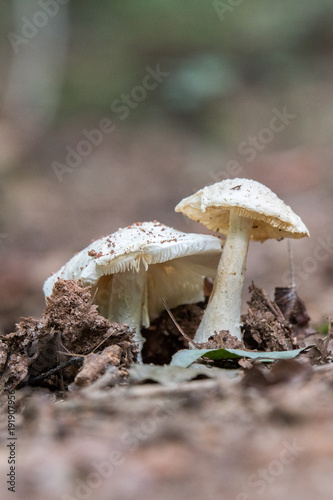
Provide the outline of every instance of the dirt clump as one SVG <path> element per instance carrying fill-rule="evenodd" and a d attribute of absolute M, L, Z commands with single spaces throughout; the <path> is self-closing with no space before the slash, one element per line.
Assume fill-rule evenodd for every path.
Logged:
<path fill-rule="evenodd" d="M 1 389 L 13 389 L 21 383 L 25 384 L 43 381 L 46 386 L 54 389 L 65 388 L 73 381 L 78 372 L 78 365 L 83 364 L 85 376 L 81 376 L 81 381 L 85 378 L 85 383 L 96 378 L 108 364 L 117 364 L 124 369 L 124 375 L 131 362 L 136 361 L 138 350 L 133 340 L 134 330 L 125 325 L 113 323 L 99 315 L 96 306 L 92 304 L 89 287 L 84 288 L 76 281 L 59 279 L 55 284 L 52 295 L 47 298 L 47 304 L 42 319 L 24 318 L 17 324 L 14 332 L 3 336 L 0 340 L 0 372 L 2 384 Z M 92 376 L 87 367 L 91 361 L 90 353 L 98 357 L 102 351 L 102 355 Z M 104 368 L 100 366 L 103 359 Z M 104 352 L 109 347 L 113 349 Z"/>
<path fill-rule="evenodd" d="M 276 304 L 280 309 L 286 319 L 291 325 L 293 331 L 297 339 L 301 341 L 308 336 L 314 334 L 315 332 L 309 325 L 310 317 L 306 309 L 305 303 L 299 296 L 294 287 L 280 287 L 275 289 L 275 294 L 274 299 Z"/>
<path fill-rule="evenodd" d="M 251 294 L 251 298 L 247 305 L 249 305 L 248 312 L 242 316 L 243 328 L 242 326 L 244 343 L 247 349 L 253 350 L 270 351 L 279 351 L 295 349 L 299 347 L 291 325 L 275 302 L 271 301 L 264 290 L 253 284 L 248 288 Z"/>
<path fill-rule="evenodd" d="M 218 349 L 222 348 L 227 349 L 242 349 L 242 345 L 238 338 L 230 334 L 228 330 L 221 330 L 219 333 L 215 332 L 214 335 L 209 338 L 207 342 L 199 344 L 200 348 L 207 349 Z"/>

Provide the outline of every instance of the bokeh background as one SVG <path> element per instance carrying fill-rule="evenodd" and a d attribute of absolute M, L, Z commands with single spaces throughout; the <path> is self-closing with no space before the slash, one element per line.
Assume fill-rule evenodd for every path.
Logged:
<path fill-rule="evenodd" d="M 298 291 L 305 301 L 315 324 L 324 324 L 328 315 L 333 314 L 333 233 L 332 228 L 333 162 L 333 0 L 228 0 L 218 2 L 209 0 L 94 0 L 14 0 L 1 3 L 0 86 L 0 331 L 9 332 L 21 316 L 38 316 L 44 308 L 42 285 L 47 276 L 94 239 L 137 221 L 156 220 L 185 231 L 205 232 L 205 228 L 173 212 L 175 205 L 184 197 L 204 186 L 228 177 L 249 177 L 264 183 L 286 201 L 309 227 L 311 238 L 293 243 Z M 272 294 L 275 286 L 289 286 L 287 241 L 250 244 L 246 285 L 253 280 Z M 277 131 L 272 129 L 272 118 L 280 113 L 285 116 Z M 93 132 L 102 125 L 107 132 Z"/>

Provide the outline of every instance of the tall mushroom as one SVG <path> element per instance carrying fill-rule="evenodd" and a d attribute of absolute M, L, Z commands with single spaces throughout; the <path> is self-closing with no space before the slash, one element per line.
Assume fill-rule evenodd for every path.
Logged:
<path fill-rule="evenodd" d="M 227 330 L 241 341 L 240 319 L 241 305 L 247 254 L 250 239 L 262 242 L 270 238 L 281 239 L 285 237 L 292 238 L 301 238 L 309 235 L 309 231 L 299 217 L 280 199 L 270 189 L 258 182 L 252 180 L 235 178 L 222 181 L 202 189 L 193 195 L 184 199 L 176 206 L 175 211 L 184 213 L 190 218 L 202 223 L 211 230 L 218 231 L 227 236 L 210 300 L 195 336 L 195 342 L 205 342 L 216 331 Z"/>
<path fill-rule="evenodd" d="M 215 277 L 217 267 L 221 253 L 221 240 L 213 236 L 183 233 L 155 221 L 134 224 L 93 242 L 86 248 L 77 254 L 58 271 L 45 281 L 43 289 L 45 296 L 51 295 L 54 284 L 58 278 L 69 279 L 80 279 L 83 285 L 92 285 L 91 293 L 102 315 L 113 321 L 125 323 L 136 329 L 135 339 L 142 348 L 143 339 L 140 333 L 141 327 L 148 327 L 151 321 L 157 318 L 164 309 L 161 299 L 162 296 L 170 308 L 183 304 L 196 303 L 203 299 L 203 289 L 204 277 Z"/>

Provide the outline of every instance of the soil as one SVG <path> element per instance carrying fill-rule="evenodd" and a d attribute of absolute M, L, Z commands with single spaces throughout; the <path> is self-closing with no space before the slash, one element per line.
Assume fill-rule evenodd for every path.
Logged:
<path fill-rule="evenodd" d="M 3 336 L 1 374 L 7 390 L 2 391 L 0 436 L 4 442 L 8 439 L 7 399 L 15 397 L 15 445 L 18 458 L 15 497 L 30 500 L 117 499 L 219 499 L 239 500 L 288 498 L 306 500 L 331 498 L 331 471 L 333 464 L 332 420 L 333 410 L 333 386 L 332 325 L 325 340 L 320 334 L 297 336 L 297 329 L 290 321 L 302 304 L 302 319 L 308 317 L 304 304 L 289 291 L 284 294 L 284 314 L 264 291 L 252 283 L 249 309 L 243 320 L 247 343 L 268 350 L 282 350 L 298 347 L 298 342 L 310 346 L 294 359 L 274 361 L 270 364 L 244 359 L 218 362 L 216 368 L 204 358 L 191 369 L 165 366 L 175 350 L 188 347 L 188 341 L 180 334 L 182 329 L 190 339 L 204 311 L 205 303 L 181 306 L 172 311 L 176 325 L 165 311 L 145 333 L 146 364 L 140 370 L 160 365 L 160 377 L 131 372 L 130 366 L 136 359 L 137 353 L 132 330 L 102 318 L 92 303 L 89 290 L 72 281 L 59 280 L 40 320 L 23 319 L 9 335 Z M 222 330 L 211 337 L 209 347 L 239 348 L 234 338 Z M 8 472 L 8 447 L 1 449 L 0 469 L 3 478 Z M 13 496 L 3 480 L 1 498 L 7 500 Z M 183 381 L 175 381 L 181 375 Z"/>
<path fill-rule="evenodd" d="M 287 320 L 278 306 L 269 299 L 264 291 L 252 284 L 250 288 L 251 295 L 251 299 L 248 303 L 249 307 L 248 313 L 243 316 L 244 343 L 247 348 L 251 349 L 255 349 L 263 351 L 271 351 L 290 350 L 298 347 L 290 321 Z"/>

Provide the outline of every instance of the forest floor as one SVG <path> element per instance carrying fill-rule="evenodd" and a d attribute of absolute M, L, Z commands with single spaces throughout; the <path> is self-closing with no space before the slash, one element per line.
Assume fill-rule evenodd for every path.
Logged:
<path fill-rule="evenodd" d="M 333 440 L 333 368 L 330 335 L 326 338 L 309 330 L 304 304 L 298 302 L 296 309 L 298 324 L 285 323 L 266 295 L 257 288 L 253 289 L 250 308 L 243 320 L 247 327 L 247 344 L 262 341 L 261 348 L 283 352 L 285 347 L 309 346 L 295 359 L 274 361 L 270 364 L 240 358 L 215 362 L 215 366 L 207 359 L 187 368 L 166 365 L 146 347 L 146 360 L 150 358 L 151 364 L 139 365 L 135 362 L 137 351 L 129 328 L 110 323 L 99 315 L 89 299 L 89 291 L 82 289 L 74 282 L 60 282 L 41 318 L 21 320 L 13 333 L 7 335 L 2 346 L 2 368 L 7 390 L 2 392 L 1 442 L 8 444 L 0 449 L 0 476 L 14 483 L 1 482 L 1 499 L 19 498 L 27 500 L 120 499 L 220 499 L 237 500 L 289 498 L 296 500 L 330 499 L 332 494 Z M 151 326 L 154 336 L 145 335 L 155 353 L 159 343 L 164 353 L 187 345 L 164 312 L 162 318 Z M 174 309 L 177 322 L 188 331 L 200 320 L 203 304 Z M 82 362 L 51 371 L 69 358 L 76 361 L 81 357 Z M 268 323 L 273 333 L 265 345 L 265 329 Z M 12 455 L 16 461 L 11 478 L 9 460 Z M 59 360 L 58 352 L 66 353 Z"/>

